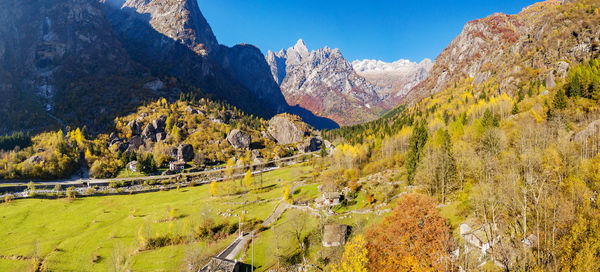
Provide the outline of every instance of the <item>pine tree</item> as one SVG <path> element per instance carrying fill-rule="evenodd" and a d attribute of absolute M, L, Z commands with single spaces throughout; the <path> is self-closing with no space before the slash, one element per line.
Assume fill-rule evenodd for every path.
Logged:
<path fill-rule="evenodd" d="M 414 181 L 414 178 L 417 168 L 422 156 L 423 149 L 428 139 L 428 134 L 425 121 L 424 120 L 416 126 L 410 139 L 410 144 L 408 153 L 407 158 L 407 165 L 408 183 L 412 185 Z"/>
<path fill-rule="evenodd" d="M 552 104 L 554 109 L 561 110 L 566 109 L 567 107 L 567 98 L 565 94 L 562 90 L 559 90 L 555 96 L 554 97 Z"/>
<path fill-rule="evenodd" d="M 511 112 L 512 115 L 515 115 L 519 113 L 518 103 L 516 101 L 513 105 Z"/>
<path fill-rule="evenodd" d="M 443 130 L 441 133 L 442 142 L 441 146 L 439 162 L 438 166 L 436 168 L 436 179 L 438 180 L 437 184 L 438 184 L 440 188 L 441 198 L 442 203 L 445 203 L 447 193 L 449 189 L 451 189 L 457 178 L 457 171 L 456 160 L 453 153 L 452 146 L 451 138 L 447 130 Z"/>
<path fill-rule="evenodd" d="M 580 97 L 582 92 L 582 85 L 580 77 L 578 74 L 576 74 L 571 78 L 569 86 L 568 95 L 571 97 Z"/>

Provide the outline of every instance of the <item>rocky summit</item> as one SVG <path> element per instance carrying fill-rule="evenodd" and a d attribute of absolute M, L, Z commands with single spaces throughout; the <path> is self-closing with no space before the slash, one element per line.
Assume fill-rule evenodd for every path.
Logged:
<path fill-rule="evenodd" d="M 427 78 L 433 66 L 433 62 L 429 59 L 425 59 L 419 63 L 413 62 L 409 60 L 400 60 L 390 63 L 377 60 L 357 60 L 352 62 L 352 65 L 357 74 L 363 77 L 378 87 L 377 92 L 384 102 L 384 108 L 394 108 L 399 104 L 402 97 L 421 82 Z"/>
<path fill-rule="evenodd" d="M 267 61 L 270 65 L 273 78 L 278 82 L 285 97 L 289 104 L 302 106 L 320 116 L 327 117 L 342 125 L 352 125 L 377 118 L 378 114 L 383 111 L 381 104 L 382 100 L 377 93 L 378 87 L 356 74 L 351 65 L 342 55 L 339 49 L 321 48 L 315 51 L 309 52 L 302 39 L 294 46 L 276 53 L 269 51 L 267 55 Z"/>
<path fill-rule="evenodd" d="M 343 56 L 339 49 L 322 48 L 310 52 L 301 38 L 293 47 L 276 52 L 269 51 L 266 58 L 273 78 L 280 87 L 288 103 L 292 105 L 299 105 L 314 112 L 318 115 L 330 118 L 342 125 L 352 125 L 375 119 L 383 113 L 396 107 L 400 98 L 427 77 L 432 65 L 431 60 L 425 60 L 419 64 L 404 60 L 389 64 L 380 61 L 372 60 L 356 61 L 351 64 Z"/>

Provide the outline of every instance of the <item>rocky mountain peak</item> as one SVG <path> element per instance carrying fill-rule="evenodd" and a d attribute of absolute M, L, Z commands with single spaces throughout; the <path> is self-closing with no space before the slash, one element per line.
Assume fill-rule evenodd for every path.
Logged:
<path fill-rule="evenodd" d="M 288 50 L 289 51 L 294 51 L 302 55 L 308 55 L 309 52 L 305 43 L 303 40 L 304 39 L 299 39 L 295 45 Z"/>
<path fill-rule="evenodd" d="M 382 110 L 377 108 L 381 101 L 376 91 L 377 87 L 356 74 L 351 65 L 343 56 L 340 50 L 325 47 L 309 52 L 303 40 L 301 38 L 296 44 L 286 50 L 282 50 L 277 53 L 269 52 L 266 58 L 270 66 L 273 77 L 280 87 L 289 105 L 298 105 L 314 112 L 318 115 L 329 118 L 343 125 L 349 125 L 375 119 L 378 115 L 374 112 Z M 357 114 L 345 114 L 352 111 Z"/>
<path fill-rule="evenodd" d="M 150 16 L 150 25 L 158 32 L 183 44 L 198 54 L 203 55 L 213 53 L 218 49 L 219 45 L 215 36 L 210 26 L 200 11 L 198 4 L 196 0 L 128 0 L 122 5 L 121 9 L 133 9 L 143 17 Z M 119 0 L 112 0 L 113 2 Z"/>

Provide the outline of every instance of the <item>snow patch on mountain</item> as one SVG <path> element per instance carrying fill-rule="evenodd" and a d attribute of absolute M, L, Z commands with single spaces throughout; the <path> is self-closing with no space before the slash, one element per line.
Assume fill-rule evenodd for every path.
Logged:
<path fill-rule="evenodd" d="M 369 60 L 356 60 L 352 62 L 353 69 L 361 76 L 379 87 L 378 91 L 378 95 L 388 103 L 395 105 L 398 103 L 398 99 L 403 96 L 414 87 L 427 78 L 433 66 L 433 62 L 429 59 L 425 59 L 419 63 L 404 59 L 389 63 L 378 60 Z"/>

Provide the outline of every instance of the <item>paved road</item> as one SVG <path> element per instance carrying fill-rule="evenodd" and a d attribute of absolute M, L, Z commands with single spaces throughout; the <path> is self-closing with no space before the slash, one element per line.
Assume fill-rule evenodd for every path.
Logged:
<path fill-rule="evenodd" d="M 238 238 L 224 250 L 218 255 L 216 257 L 224 259 L 233 260 L 235 260 L 235 258 L 246 245 L 249 241 L 251 237 L 251 235 L 247 233 L 243 236 Z"/>
<path fill-rule="evenodd" d="M 127 181 L 167 179 L 182 177 L 191 177 L 212 174 L 225 171 L 225 169 L 217 169 L 213 170 L 209 170 L 197 172 L 171 175 L 163 175 L 139 177 L 104 179 L 83 179 L 79 178 L 63 179 L 52 181 L 44 181 L 38 180 L 33 182 L 39 185 L 48 185 L 52 186 L 57 184 L 64 185 L 70 185 L 86 183 L 91 185 L 96 184 L 103 184 L 116 181 Z M 262 166 L 275 163 L 289 161 L 308 155 L 314 155 L 318 152 L 314 152 L 310 153 L 307 153 L 262 163 L 253 164 L 246 167 L 236 167 L 235 170 L 251 167 Z M 26 185 L 32 180 L 0 180 L 0 185 L 8 185 L 19 186 Z"/>

